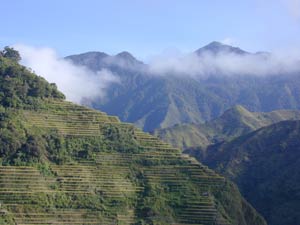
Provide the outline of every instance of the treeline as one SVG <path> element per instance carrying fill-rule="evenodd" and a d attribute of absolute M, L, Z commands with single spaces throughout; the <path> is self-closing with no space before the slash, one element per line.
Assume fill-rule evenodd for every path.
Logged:
<path fill-rule="evenodd" d="M 55 98 L 64 99 L 65 97 L 62 93 L 58 91 L 56 84 L 52 83 L 48 83 L 45 79 L 33 73 L 27 68 L 19 64 L 21 57 L 18 51 L 14 50 L 13 48 L 5 47 L 4 50 L 0 51 L 0 104 L 5 107 L 29 107 L 34 105 L 37 98 Z"/>

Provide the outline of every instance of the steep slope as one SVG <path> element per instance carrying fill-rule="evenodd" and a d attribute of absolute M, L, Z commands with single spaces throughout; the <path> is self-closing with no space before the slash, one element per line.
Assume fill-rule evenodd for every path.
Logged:
<path fill-rule="evenodd" d="M 60 99 L 64 99 L 65 97 L 62 93 L 58 91 L 56 85 L 52 83 L 50 84 L 44 79 L 28 71 L 25 67 L 19 66 L 15 60 L 9 58 L 3 57 L 2 58 L 0 53 L 0 105 L 6 107 L 22 107 L 29 106 L 33 108 L 38 104 L 40 99 L 44 97 L 51 98 L 51 97 Z"/>
<path fill-rule="evenodd" d="M 48 92 L 42 92 L 28 101 L 27 97 L 21 98 L 21 92 L 14 92 L 16 98 L 20 100 L 19 105 L 1 104 L 0 111 L 0 202 L 0 224 L 21 224 L 25 225 L 40 224 L 161 224 L 198 224 L 241 225 L 248 224 L 255 225 L 266 224 L 262 218 L 241 196 L 237 188 L 231 183 L 187 155 L 182 155 L 180 151 L 129 124 L 119 122 L 118 118 L 65 101 L 53 85 L 49 85 L 55 95 L 48 96 Z M 15 85 L 20 83 L 25 72 L 30 75 L 24 81 L 37 85 L 42 80 L 19 65 L 1 57 L 0 67 L 5 67 L 5 74 L 1 72 L 0 77 L 6 77 L 6 71 L 16 70 L 15 79 L 7 79 L 7 85 L 12 86 L 12 90 L 18 90 Z"/>
<path fill-rule="evenodd" d="M 76 64 L 85 66 L 95 71 L 105 68 L 110 70 L 120 77 L 120 83 L 111 85 L 107 91 L 107 99 L 91 99 L 91 107 L 104 111 L 109 114 L 118 116 L 123 121 L 134 123 L 145 131 L 152 131 L 158 128 L 165 128 L 170 127 L 178 123 L 202 123 L 216 118 L 229 108 L 235 105 L 242 105 L 253 111 L 261 111 L 266 112 L 281 109 L 300 109 L 300 83 L 299 74 L 285 74 L 262 76 L 220 74 L 216 74 L 208 76 L 189 76 L 185 74 L 165 74 L 165 73 L 153 75 L 150 71 L 147 64 L 143 64 L 127 52 L 112 56 L 99 52 L 91 52 L 82 54 L 65 57 Z M 267 53 L 249 53 L 238 48 L 216 42 L 210 44 L 199 49 L 195 52 L 199 57 L 199 61 L 201 61 L 201 56 L 206 53 L 214 55 L 224 52 L 240 56 L 249 55 L 254 57 L 267 55 Z"/>
<path fill-rule="evenodd" d="M 216 146 L 210 146 L 207 157 L 202 161 L 208 166 L 215 169 L 223 174 L 237 183 L 241 191 L 248 201 L 252 203 L 257 210 L 262 213 L 270 225 L 292 225 L 299 224 L 300 218 L 299 207 L 300 209 L 300 171 L 299 167 L 300 159 L 300 121 L 284 121 L 268 126 L 224 144 Z"/>
<path fill-rule="evenodd" d="M 300 111 L 292 110 L 279 110 L 266 113 L 260 112 L 251 112 L 239 105 L 224 112 L 224 114 L 214 120 L 201 124 L 181 124 L 168 128 L 155 130 L 154 134 L 160 138 L 176 147 L 185 149 L 198 148 L 198 147 L 205 149 L 208 145 L 232 139 L 241 135 L 243 135 L 260 128 L 266 126 L 285 120 L 300 120 Z"/>

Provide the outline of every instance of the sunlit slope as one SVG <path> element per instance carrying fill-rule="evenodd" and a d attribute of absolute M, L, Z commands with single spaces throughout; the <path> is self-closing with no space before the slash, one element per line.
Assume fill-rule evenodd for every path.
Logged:
<path fill-rule="evenodd" d="M 6 108 L 3 112 L 7 117 L 8 129 L 11 122 L 22 146 L 13 154 L 2 154 L 0 172 L 0 191 L 1 213 L 0 224 L 16 224 L 20 225 L 47 224 L 154 224 L 227 224 L 264 224 L 264 220 L 242 198 L 236 188 L 222 177 L 193 159 L 185 155 L 181 155 L 180 151 L 129 124 L 122 123 L 115 117 L 61 100 L 43 99 L 41 105 L 34 110 L 28 110 L 12 108 Z"/>
<path fill-rule="evenodd" d="M 174 147 L 178 147 L 184 149 L 191 149 L 193 148 L 200 151 L 205 149 L 208 145 L 230 140 L 258 129 L 281 121 L 290 120 L 300 120 L 300 111 L 296 110 L 278 110 L 270 112 L 251 112 L 239 105 L 236 106 L 225 111 L 223 115 L 211 121 L 201 124 L 179 124 L 170 128 L 156 130 L 154 134 L 166 142 L 171 143 Z"/>

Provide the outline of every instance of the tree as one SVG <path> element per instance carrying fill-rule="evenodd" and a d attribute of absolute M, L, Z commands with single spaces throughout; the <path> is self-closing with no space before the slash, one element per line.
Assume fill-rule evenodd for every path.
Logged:
<path fill-rule="evenodd" d="M 2 55 L 6 58 L 12 59 L 13 60 L 17 62 L 19 62 L 21 59 L 21 57 L 18 51 L 13 48 L 6 46 L 2 52 L 2 54 L 0 55 Z"/>

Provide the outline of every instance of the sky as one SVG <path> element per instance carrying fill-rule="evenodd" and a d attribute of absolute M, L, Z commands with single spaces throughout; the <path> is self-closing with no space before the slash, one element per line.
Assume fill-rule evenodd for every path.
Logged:
<path fill-rule="evenodd" d="M 0 0 L 1 15 L 0 26 L 0 47 L 8 45 L 23 44 L 38 47 L 48 47 L 56 50 L 60 57 L 90 51 L 101 51 L 112 54 L 127 50 L 140 59 L 146 59 L 150 56 L 164 51 L 168 49 L 178 49 L 184 52 L 191 52 L 213 41 L 221 41 L 225 43 L 240 47 L 248 51 L 277 51 L 283 49 L 295 50 L 300 48 L 300 0 L 174 0 L 111 0 L 107 1 L 101 0 Z"/>

